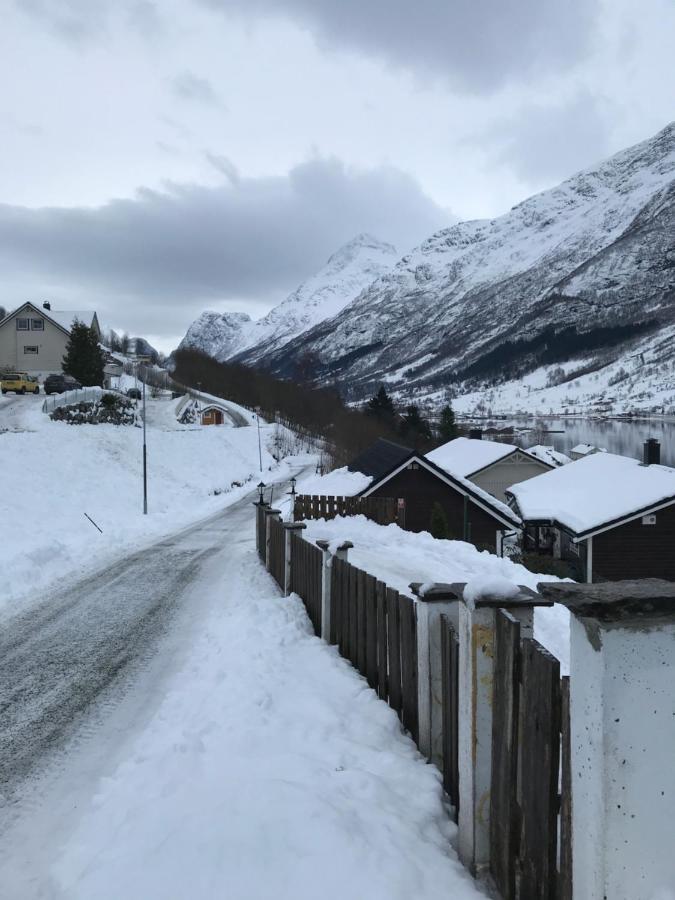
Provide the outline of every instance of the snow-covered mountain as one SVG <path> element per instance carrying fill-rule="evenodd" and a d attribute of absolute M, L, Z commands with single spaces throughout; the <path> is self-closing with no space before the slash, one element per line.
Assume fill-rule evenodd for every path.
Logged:
<path fill-rule="evenodd" d="M 462 222 L 434 235 L 378 279 L 337 315 L 306 332 L 301 339 L 263 356 L 262 363 L 281 375 L 292 375 L 300 360 L 312 360 L 315 381 L 351 388 L 354 396 L 364 395 L 381 381 L 429 393 L 442 387 L 531 370 L 547 362 L 570 357 L 578 346 L 580 354 L 615 346 L 666 327 L 675 317 L 675 122 L 650 139 L 527 200 L 496 219 Z"/>
<path fill-rule="evenodd" d="M 321 322 L 338 314 L 360 294 L 362 290 L 393 267 L 398 258 L 395 247 L 362 233 L 338 250 L 318 272 L 309 278 L 283 301 L 260 320 L 253 323 L 247 314 L 204 312 L 191 325 L 179 348 L 195 347 L 222 361 L 236 357 L 240 361 L 251 364 L 277 350 L 289 341 Z"/>

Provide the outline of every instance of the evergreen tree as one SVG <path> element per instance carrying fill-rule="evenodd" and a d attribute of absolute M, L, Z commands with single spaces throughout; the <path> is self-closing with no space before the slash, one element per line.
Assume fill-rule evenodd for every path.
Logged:
<path fill-rule="evenodd" d="M 64 373 L 72 376 L 84 386 L 103 385 L 104 369 L 104 356 L 99 346 L 98 336 L 95 330 L 77 321 L 72 326 L 65 353 L 62 363 L 62 369 Z"/>
<path fill-rule="evenodd" d="M 435 502 L 432 508 L 430 524 L 430 532 L 432 536 L 437 539 L 448 539 L 449 535 L 449 528 L 447 518 L 444 510 L 439 502 Z"/>
<path fill-rule="evenodd" d="M 439 439 L 444 443 L 454 439 L 458 436 L 458 430 L 455 419 L 455 413 L 450 402 L 441 411 L 438 431 Z"/>
<path fill-rule="evenodd" d="M 2 306 L 0 306 L 0 321 L 4 319 L 5 318 L 7 314 L 6 309 Z"/>
<path fill-rule="evenodd" d="M 428 422 L 421 416 L 418 406 L 413 404 L 407 407 L 403 416 L 400 428 L 401 436 L 416 444 L 422 444 L 431 440 L 431 429 Z"/>
<path fill-rule="evenodd" d="M 392 423 L 395 417 L 395 408 L 392 400 L 386 392 L 384 386 L 381 386 L 378 391 L 367 404 L 367 412 L 379 419 Z"/>

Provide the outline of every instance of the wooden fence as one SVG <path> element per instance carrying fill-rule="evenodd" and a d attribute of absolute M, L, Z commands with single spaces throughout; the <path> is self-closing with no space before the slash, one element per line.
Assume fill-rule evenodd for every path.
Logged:
<path fill-rule="evenodd" d="M 532 638 L 521 639 L 520 623 L 505 610 L 498 610 L 496 623 L 493 710 L 490 828 L 490 869 L 503 900 L 571 900 L 570 782 L 568 678 L 560 679 L 560 662 Z M 562 778 L 560 771 L 562 731 Z"/>
<path fill-rule="evenodd" d="M 418 732 L 417 651 L 415 603 L 412 599 L 397 592 L 367 573 L 338 558 L 334 558 L 331 567 L 331 636 L 342 654 L 367 680 L 369 684 L 398 714 L 403 724 L 416 741 Z"/>
<path fill-rule="evenodd" d="M 270 517 L 269 527 L 270 531 L 270 549 L 269 570 L 271 574 L 277 582 L 281 589 L 284 590 L 285 582 L 285 531 L 282 521 L 274 517 Z"/>
<path fill-rule="evenodd" d="M 306 541 L 298 534 L 293 533 L 291 537 L 291 590 L 300 596 L 303 600 L 315 632 L 319 637 L 322 632 L 322 595 L 323 553 L 317 547 Z M 280 584 L 283 590 L 284 585 Z"/>
<path fill-rule="evenodd" d="M 459 638 L 447 616 L 443 615 L 440 622 L 441 634 L 442 696 L 443 768 L 443 779 L 444 787 L 456 812 L 459 812 L 459 756 L 458 749 L 459 699 Z"/>
<path fill-rule="evenodd" d="M 310 519 L 332 519 L 338 516 L 352 516 L 361 514 L 378 524 L 387 525 L 393 523 L 402 524 L 403 508 L 399 509 L 397 500 L 393 498 L 371 497 L 348 497 L 336 496 L 296 495 L 294 509 L 294 521 L 300 521 Z"/>

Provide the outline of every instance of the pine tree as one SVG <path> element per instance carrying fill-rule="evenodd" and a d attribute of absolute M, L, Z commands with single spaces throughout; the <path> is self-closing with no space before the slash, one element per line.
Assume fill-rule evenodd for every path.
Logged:
<path fill-rule="evenodd" d="M 413 441 L 415 445 L 422 444 L 431 440 L 431 429 L 428 422 L 421 416 L 418 406 L 413 404 L 407 407 L 403 416 L 400 428 L 401 435 L 409 441 Z"/>
<path fill-rule="evenodd" d="M 72 376 L 84 386 L 102 385 L 104 376 L 104 357 L 99 345 L 97 332 L 84 324 L 76 321 L 72 326 L 65 353 L 62 363 L 62 369 L 64 373 Z"/>
<path fill-rule="evenodd" d="M 449 535 L 449 528 L 447 518 L 444 510 L 439 502 L 435 502 L 432 508 L 430 524 L 430 532 L 432 536 L 437 539 L 448 539 Z"/>
<path fill-rule="evenodd" d="M 392 400 L 386 392 L 384 386 L 381 386 L 378 391 L 367 404 L 367 412 L 372 415 L 384 421 L 393 422 L 395 415 L 395 408 Z"/>
<path fill-rule="evenodd" d="M 454 410 L 449 402 L 441 411 L 438 432 L 440 440 L 444 443 L 454 439 L 458 436 L 458 429 L 456 424 Z"/>

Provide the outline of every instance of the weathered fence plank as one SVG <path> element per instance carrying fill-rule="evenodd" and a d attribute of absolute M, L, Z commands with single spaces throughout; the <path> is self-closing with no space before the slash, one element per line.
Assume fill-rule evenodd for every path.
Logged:
<path fill-rule="evenodd" d="M 415 604 L 411 598 L 400 595 L 399 600 L 401 658 L 402 716 L 402 721 L 416 742 L 418 739 L 418 723 L 417 658 L 416 615 Z"/>
<path fill-rule="evenodd" d="M 443 780 L 444 788 L 456 812 L 459 808 L 459 771 L 458 748 L 459 700 L 459 639 L 447 616 L 441 615 L 442 706 L 443 750 Z"/>
<path fill-rule="evenodd" d="M 521 736 L 519 773 L 521 818 L 521 835 L 519 853 L 519 896 L 525 900 L 555 900 L 557 891 L 557 841 L 561 708 L 560 663 L 532 638 L 522 641 Z"/>
<path fill-rule="evenodd" d="M 363 570 L 357 569 L 357 649 L 356 666 L 362 675 L 366 676 L 366 599 L 365 595 L 366 589 L 366 574 Z"/>
<path fill-rule="evenodd" d="M 561 787 L 560 818 L 560 856 L 557 900 L 572 900 L 572 778 L 571 755 L 570 712 L 570 680 L 568 675 L 561 679 Z"/>
<path fill-rule="evenodd" d="M 391 588 L 387 588 L 386 595 L 387 615 L 388 657 L 389 662 L 388 675 L 388 688 L 389 704 L 400 716 L 402 712 L 401 667 L 400 642 L 400 629 L 399 596 L 398 592 Z"/>
<path fill-rule="evenodd" d="M 365 674 L 371 688 L 377 689 L 378 681 L 377 638 L 377 599 L 376 590 L 377 580 L 374 576 L 367 574 L 365 580 Z"/>
<path fill-rule="evenodd" d="M 270 523 L 270 572 L 282 590 L 284 589 L 285 573 L 285 537 L 283 524 L 280 520 L 272 519 Z"/>
<path fill-rule="evenodd" d="M 490 801 L 490 870 L 503 900 L 516 900 L 516 863 L 518 850 L 519 826 L 517 797 L 520 672 L 520 623 L 506 611 L 498 610 L 496 621 L 493 700 L 492 762 Z"/>
<path fill-rule="evenodd" d="M 377 629 L 377 662 L 378 684 L 378 696 L 385 701 L 388 695 L 387 673 L 388 665 L 387 630 L 387 608 L 386 595 L 387 587 L 382 581 L 376 582 Z"/>

